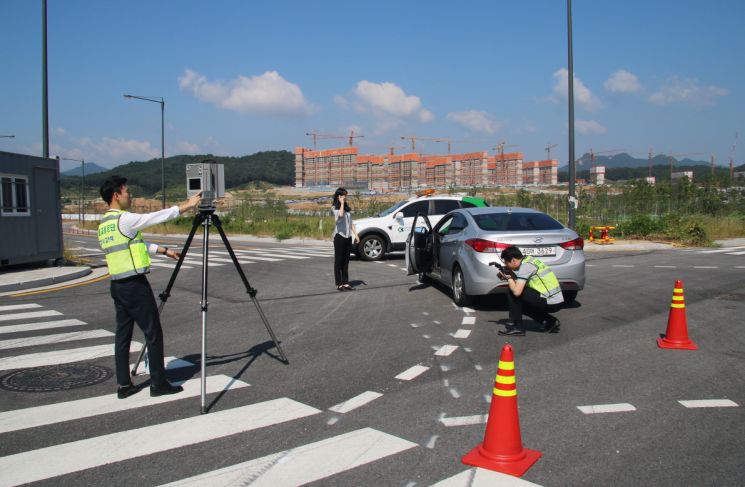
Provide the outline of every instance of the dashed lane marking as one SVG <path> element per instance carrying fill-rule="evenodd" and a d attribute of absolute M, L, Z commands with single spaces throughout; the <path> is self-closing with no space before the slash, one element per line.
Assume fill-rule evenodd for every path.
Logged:
<path fill-rule="evenodd" d="M 4 473 L 0 479 L 0 486 L 12 486 L 46 479 L 95 467 L 165 451 L 294 420 L 321 413 L 317 409 L 287 398 L 272 400 L 219 412 L 212 413 L 67 443 L 11 455 L 0 458 L 0 470 Z M 142 442 L 142 438 L 158 438 L 158 441 Z"/>
<path fill-rule="evenodd" d="M 462 318 L 462 325 L 474 325 L 476 321 L 476 317 L 472 316 L 467 316 Z"/>
<path fill-rule="evenodd" d="M 656 268 L 676 268 L 676 266 L 657 265 L 653 266 Z"/>
<path fill-rule="evenodd" d="M 367 391 L 344 402 L 331 407 L 328 409 L 331 411 L 343 414 L 365 405 L 366 404 L 382 396 L 383 394 L 372 391 Z"/>
<path fill-rule="evenodd" d="M 452 336 L 455 338 L 460 338 L 458 339 L 464 338 L 468 338 L 471 332 L 471 330 L 467 329 L 458 329 Z"/>
<path fill-rule="evenodd" d="M 0 433 L 4 433 L 53 424 L 111 413 L 139 408 L 173 401 L 188 397 L 195 397 L 201 393 L 201 378 L 187 380 L 181 383 L 185 390 L 177 395 L 167 395 L 155 397 L 150 397 L 146 390 L 129 397 L 126 401 L 119 400 L 114 393 L 107 395 L 4 412 L 0 413 Z M 249 384 L 225 375 L 215 375 L 206 378 L 206 394 L 240 388 L 248 387 Z"/>
<path fill-rule="evenodd" d="M 585 406 L 577 406 L 578 409 L 585 414 L 593 414 L 608 413 L 625 412 L 636 411 L 636 408 L 632 405 L 628 403 L 619 403 L 617 404 L 591 405 Z"/>
<path fill-rule="evenodd" d="M 678 402 L 687 408 L 706 408 L 729 407 L 740 407 L 737 403 L 727 399 L 707 399 L 705 400 L 679 400 Z"/>
<path fill-rule="evenodd" d="M 444 416 L 440 418 L 440 422 L 447 427 L 462 426 L 479 424 L 483 424 L 487 422 L 488 418 L 488 414 L 484 414 L 480 415 L 465 416 L 455 417 L 446 417 Z"/>
<path fill-rule="evenodd" d="M 718 269 L 718 266 L 693 266 L 694 269 Z"/>
<path fill-rule="evenodd" d="M 417 377 L 428 370 L 430 368 L 425 366 L 417 365 L 410 368 L 396 376 L 395 375 L 395 379 L 404 380 L 408 381 L 413 379 Z"/>
<path fill-rule="evenodd" d="M 269 486 L 274 487 L 287 487 L 308 484 L 418 446 L 417 444 L 371 428 L 364 428 L 347 433 L 260 458 L 168 484 L 167 487 L 188 486 L 243 485 L 248 482 L 253 487 Z"/>
<path fill-rule="evenodd" d="M 436 357 L 437 356 L 449 356 L 453 352 L 459 348 L 459 346 L 457 345 L 445 345 L 441 347 L 435 352 Z"/>
<path fill-rule="evenodd" d="M 632 268 L 636 266 L 634 265 L 624 265 L 619 264 L 615 265 L 612 265 L 612 267 L 627 268 Z"/>

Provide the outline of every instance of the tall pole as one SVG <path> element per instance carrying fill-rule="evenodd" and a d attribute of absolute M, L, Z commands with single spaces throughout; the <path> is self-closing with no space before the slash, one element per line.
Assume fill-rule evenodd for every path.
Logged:
<path fill-rule="evenodd" d="M 576 229 L 575 216 L 575 211 L 577 203 L 575 192 L 576 169 L 575 164 L 574 129 L 574 123 L 573 62 L 572 29 L 572 17 L 571 0 L 567 0 L 567 22 L 568 44 L 568 102 L 569 150 L 569 185 L 568 226 L 572 229 Z"/>
<path fill-rule="evenodd" d="M 84 160 L 81 160 L 81 204 L 82 212 L 81 210 L 82 220 L 85 221 L 85 215 L 84 194 L 84 189 L 85 173 L 84 164 L 85 164 Z"/>
<path fill-rule="evenodd" d="M 42 0 L 42 120 L 43 142 L 43 158 L 49 158 L 49 135 L 48 112 L 48 82 L 47 59 L 47 0 Z"/>
<path fill-rule="evenodd" d="M 166 193 L 165 189 L 164 166 L 164 108 L 165 102 L 163 98 L 160 103 L 161 107 L 161 176 L 162 198 L 162 209 L 166 209 Z"/>

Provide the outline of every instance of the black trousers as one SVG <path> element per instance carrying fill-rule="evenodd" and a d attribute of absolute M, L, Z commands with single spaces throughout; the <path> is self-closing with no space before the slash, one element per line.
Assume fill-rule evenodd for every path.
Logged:
<path fill-rule="evenodd" d="M 535 290 L 526 286 L 523 290 L 521 296 L 517 297 L 510 291 L 507 292 L 510 321 L 521 326 L 523 319 L 523 314 L 528 316 L 540 324 L 551 323 L 556 319 L 548 313 L 558 310 L 559 305 L 548 305 L 545 298 L 541 297 L 539 293 Z"/>
<path fill-rule="evenodd" d="M 145 335 L 151 380 L 153 384 L 161 384 L 165 382 L 163 334 L 156 303 L 150 284 L 144 275 L 118 280 L 112 280 L 110 288 L 112 298 L 114 299 L 116 315 L 115 358 L 117 381 L 118 385 L 126 385 L 131 382 L 129 368 L 130 346 L 133 334 L 134 325 L 135 321 Z"/>
<path fill-rule="evenodd" d="M 348 269 L 352 244 L 352 237 L 345 238 L 338 234 L 334 235 L 334 248 L 335 252 L 334 267 L 335 284 L 339 286 L 343 284 L 348 284 Z"/>

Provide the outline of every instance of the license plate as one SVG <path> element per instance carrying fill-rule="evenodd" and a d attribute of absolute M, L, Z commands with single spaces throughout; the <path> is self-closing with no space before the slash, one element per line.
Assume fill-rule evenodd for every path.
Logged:
<path fill-rule="evenodd" d="M 520 248 L 521 252 L 525 255 L 541 257 L 540 256 L 556 256 L 556 251 L 554 246 L 547 246 L 545 247 L 536 247 Z"/>

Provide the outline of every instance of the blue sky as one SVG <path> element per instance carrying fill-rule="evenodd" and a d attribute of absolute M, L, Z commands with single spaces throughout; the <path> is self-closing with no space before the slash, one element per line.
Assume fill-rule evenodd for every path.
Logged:
<path fill-rule="evenodd" d="M 441 1 L 310 2 L 268 1 L 140 1 L 48 0 L 50 154 L 86 160 L 109 167 L 130 161 L 160 157 L 160 110 L 158 104 L 122 98 L 123 93 L 166 98 L 166 155 L 208 153 L 233 156 L 313 145 L 306 132 L 365 135 L 357 141 L 363 153 L 403 152 L 411 144 L 400 136 L 451 138 L 453 152 L 491 149 L 502 141 L 525 154 L 526 161 L 546 157 L 546 144 L 558 144 L 551 153 L 563 164 L 568 158 L 566 88 L 566 2 L 560 0 L 447 2 Z M 745 2 L 735 0 L 573 1 L 576 141 L 576 153 L 622 149 L 629 152 L 702 153 L 694 158 L 728 163 L 736 131 L 745 139 Z M 0 138 L 0 150 L 41 155 L 41 0 L 3 0 L 0 21 L 3 74 L 0 78 L 0 134 L 17 136 L 13 139 Z M 446 144 L 421 139 L 416 151 L 445 154 Z M 346 139 L 318 140 L 318 148 L 344 146 Z M 742 140 L 735 162 L 744 160 L 745 144 Z M 63 171 L 77 165 L 64 161 Z"/>

